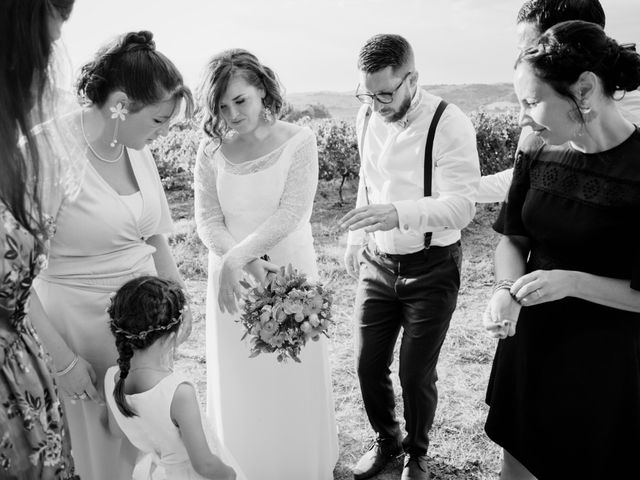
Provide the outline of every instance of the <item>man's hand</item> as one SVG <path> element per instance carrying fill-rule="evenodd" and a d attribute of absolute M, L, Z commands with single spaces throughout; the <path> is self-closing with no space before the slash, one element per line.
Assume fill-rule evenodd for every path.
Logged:
<path fill-rule="evenodd" d="M 387 231 L 399 226 L 398 212 L 392 204 L 375 204 L 357 208 L 350 211 L 340 219 L 339 224 L 340 228 L 352 230 L 364 229 L 367 233 L 378 231 Z"/>
<path fill-rule="evenodd" d="M 355 279 L 359 279 L 359 268 L 358 253 L 362 246 L 358 245 L 347 245 L 347 248 L 345 252 L 344 259 L 345 267 L 348 274 Z"/>

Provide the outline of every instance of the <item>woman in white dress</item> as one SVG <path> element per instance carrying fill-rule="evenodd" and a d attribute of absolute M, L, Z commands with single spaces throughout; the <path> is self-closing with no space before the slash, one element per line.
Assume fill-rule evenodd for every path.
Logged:
<path fill-rule="evenodd" d="M 155 163 L 147 146 L 154 138 L 167 133 L 169 121 L 184 100 L 191 105 L 191 96 L 175 66 L 155 48 L 151 32 L 128 32 L 97 53 L 94 60 L 83 67 L 78 84 L 79 93 L 89 102 L 88 106 L 61 119 L 59 123 L 83 145 L 75 159 L 86 167 L 81 189 L 75 202 L 63 204 L 50 213 L 56 224 L 56 233 L 51 243 L 49 267 L 33 284 L 43 306 L 32 309 L 33 321 L 39 331 L 43 325 L 54 325 L 53 333 L 42 338 L 58 369 L 58 383 L 62 390 L 77 471 L 83 479 L 106 480 L 130 478 L 137 452 L 129 443 L 111 436 L 101 419 L 106 412 L 101 384 L 107 368 L 116 363 L 117 353 L 110 334 L 105 309 L 109 302 L 109 295 L 130 279 L 145 274 L 157 275 L 181 281 L 164 234 L 173 230 L 170 213 Z"/>
<path fill-rule="evenodd" d="M 207 365 L 209 413 L 217 422 L 222 441 L 237 461 L 249 480 L 331 480 L 338 453 L 336 428 L 327 347 L 325 339 L 307 344 L 300 357 L 301 363 L 278 363 L 275 355 L 265 354 L 249 359 L 249 345 L 242 340 L 237 301 L 244 291 L 238 282 L 246 273 L 260 281 L 276 265 L 292 265 L 313 279 L 318 275 L 310 223 L 310 217 L 317 184 L 318 169 L 316 139 L 310 129 L 276 120 L 283 103 L 280 87 L 273 71 L 261 64 L 255 56 L 245 50 L 229 50 L 215 56 L 208 65 L 201 89 L 202 106 L 205 110 L 204 130 L 207 137 L 199 147 L 195 175 L 195 215 L 199 236 L 210 251 L 207 303 Z M 273 264 L 259 258 L 267 254 Z"/>

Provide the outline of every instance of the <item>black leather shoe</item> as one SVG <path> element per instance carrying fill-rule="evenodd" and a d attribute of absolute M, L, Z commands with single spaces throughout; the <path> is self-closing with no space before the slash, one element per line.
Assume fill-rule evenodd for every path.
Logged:
<path fill-rule="evenodd" d="M 378 438 L 369 451 L 362 456 L 354 468 L 353 473 L 354 480 L 364 480 L 370 478 L 379 472 L 392 460 L 399 456 L 402 452 L 402 445 L 400 439 L 392 438 Z"/>
<path fill-rule="evenodd" d="M 401 480 L 430 480 L 430 474 L 427 465 L 427 455 L 418 455 L 406 454 L 405 459 L 404 466 L 401 478 Z"/>

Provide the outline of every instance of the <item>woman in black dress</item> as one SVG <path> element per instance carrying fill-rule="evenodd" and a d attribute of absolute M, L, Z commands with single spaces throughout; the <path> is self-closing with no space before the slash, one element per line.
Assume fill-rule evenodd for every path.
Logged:
<path fill-rule="evenodd" d="M 490 438 L 505 449 L 501 479 L 640 479 L 640 464 L 637 460 L 640 447 L 640 130 L 619 114 L 615 99 L 640 86 L 640 56 L 633 50 L 619 45 L 594 24 L 575 21 L 557 24 L 542 35 L 535 46 L 522 54 L 516 64 L 514 85 L 521 107 L 520 124 L 535 130 L 518 153 L 512 186 L 494 228 L 503 235 L 495 253 L 496 284 L 483 323 L 499 339 L 486 397 L 490 408 L 485 428 Z"/>

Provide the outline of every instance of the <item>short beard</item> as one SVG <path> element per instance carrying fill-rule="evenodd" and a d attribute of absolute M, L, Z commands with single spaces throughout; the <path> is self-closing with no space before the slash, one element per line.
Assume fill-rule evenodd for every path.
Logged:
<path fill-rule="evenodd" d="M 385 119 L 385 123 L 393 123 L 398 121 L 404 117 L 407 113 L 411 105 L 412 97 L 407 97 L 402 103 L 399 107 L 397 112 L 387 119 Z"/>

